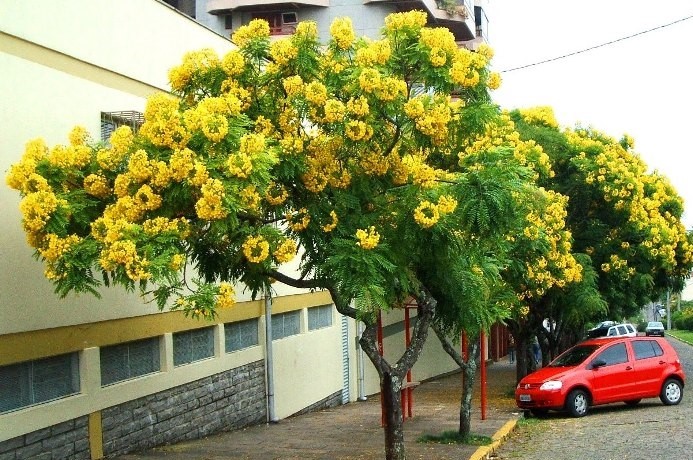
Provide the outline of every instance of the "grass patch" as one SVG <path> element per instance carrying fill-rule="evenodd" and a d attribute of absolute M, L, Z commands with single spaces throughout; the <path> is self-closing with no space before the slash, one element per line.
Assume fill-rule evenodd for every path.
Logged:
<path fill-rule="evenodd" d="M 693 343 L 693 331 L 683 330 L 672 330 L 670 331 L 666 331 L 666 334 L 672 335 L 672 336 L 689 343 Z"/>
<path fill-rule="evenodd" d="M 517 426 L 519 427 L 523 427 L 532 428 L 544 422 L 540 419 L 535 417 L 520 417 L 517 421 Z"/>
<path fill-rule="evenodd" d="M 489 436 L 484 436 L 471 434 L 466 437 L 460 436 L 457 431 L 446 431 L 439 435 L 435 435 L 425 434 L 418 438 L 417 442 L 422 443 L 454 444 L 462 444 L 480 446 L 492 444 L 492 440 Z"/>

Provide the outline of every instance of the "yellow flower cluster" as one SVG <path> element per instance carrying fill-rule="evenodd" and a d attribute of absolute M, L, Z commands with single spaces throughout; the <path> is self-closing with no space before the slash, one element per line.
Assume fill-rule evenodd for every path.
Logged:
<path fill-rule="evenodd" d="M 243 70 L 245 66 L 244 57 L 239 51 L 233 50 L 224 55 L 221 62 L 221 66 L 224 71 L 229 77 L 233 77 L 239 75 Z"/>
<path fill-rule="evenodd" d="M 195 153 L 191 150 L 187 148 L 175 150 L 171 156 L 169 162 L 169 170 L 170 176 L 173 180 L 180 181 L 187 179 L 194 168 Z"/>
<path fill-rule="evenodd" d="M 162 147 L 168 147 L 173 149 L 184 148 L 190 138 L 190 135 L 184 126 L 183 121 L 178 109 L 178 100 L 162 93 L 156 93 L 147 100 L 144 116 L 145 121 L 140 129 L 139 133 L 151 141 L 154 145 Z"/>
<path fill-rule="evenodd" d="M 318 40 L 318 34 L 317 23 L 313 21 L 302 21 L 297 25 L 295 30 L 294 35 L 295 36 L 302 39 L 314 40 Z"/>
<path fill-rule="evenodd" d="M 225 191 L 222 182 L 217 179 L 209 179 L 201 188 L 202 195 L 195 205 L 195 207 L 198 217 L 205 220 L 216 220 L 225 218 L 228 212 L 223 205 L 223 199 L 225 196 Z"/>
<path fill-rule="evenodd" d="M 142 228 L 146 234 L 154 236 L 165 233 L 173 233 L 179 235 L 182 240 L 188 237 L 190 232 L 190 222 L 185 218 L 169 219 L 165 217 L 156 217 L 154 218 L 145 220 L 142 224 Z"/>
<path fill-rule="evenodd" d="M 418 207 L 414 211 L 414 219 L 421 227 L 426 228 L 430 228 L 439 221 L 440 217 L 440 213 L 437 206 L 429 201 L 425 200 L 420 203 Z"/>
<path fill-rule="evenodd" d="M 249 177 L 253 169 L 252 159 L 249 155 L 245 153 L 240 152 L 238 153 L 229 155 L 227 162 L 227 166 L 229 173 L 233 176 L 244 179 Z"/>
<path fill-rule="evenodd" d="M 373 128 L 366 123 L 360 120 L 352 120 L 347 123 L 345 127 L 345 133 L 348 138 L 353 141 L 367 141 L 372 137 L 373 133 Z"/>
<path fill-rule="evenodd" d="M 171 258 L 170 262 L 169 263 L 169 268 L 176 271 L 181 269 L 184 266 L 186 259 L 185 255 L 181 254 L 174 254 Z"/>
<path fill-rule="evenodd" d="M 345 104 L 340 101 L 336 99 L 328 99 L 325 104 L 324 109 L 325 116 L 324 121 L 328 123 L 342 122 L 346 115 L 346 108 Z"/>
<path fill-rule="evenodd" d="M 435 145 L 440 145 L 444 143 L 447 138 L 448 132 L 448 124 L 453 120 L 453 115 L 448 100 L 433 104 L 427 107 L 423 98 L 416 98 L 407 102 L 404 107 L 405 114 L 415 122 L 416 129 L 425 135 L 429 136 Z"/>
<path fill-rule="evenodd" d="M 271 205 L 275 206 L 280 205 L 285 202 L 288 197 L 288 192 L 284 186 L 272 182 L 267 189 L 265 195 L 265 200 Z"/>
<path fill-rule="evenodd" d="M 48 149 L 43 139 L 35 139 L 25 144 L 25 151 L 20 161 L 10 167 L 9 173 L 6 177 L 6 181 L 7 185 L 16 190 L 27 193 L 35 190 L 28 190 L 25 186 L 30 177 L 36 170 L 37 163 L 47 155 Z"/>
<path fill-rule="evenodd" d="M 443 195 L 439 197 L 437 205 L 439 210 L 442 214 L 447 214 L 452 213 L 456 209 L 458 204 L 457 200 L 450 196 L 446 195 Z"/>
<path fill-rule="evenodd" d="M 338 217 L 335 211 L 333 210 L 331 211 L 330 212 L 331 222 L 322 226 L 323 231 L 327 233 L 328 233 L 335 229 L 338 223 Z"/>
<path fill-rule="evenodd" d="M 309 224 L 311 219 L 306 208 L 301 208 L 295 214 L 291 212 L 287 212 L 285 216 L 290 228 L 295 232 L 299 232 L 305 230 Z"/>
<path fill-rule="evenodd" d="M 324 84 L 318 81 L 314 81 L 307 84 L 304 89 L 305 95 L 306 100 L 312 104 L 316 106 L 320 107 L 324 106 L 328 98 L 327 89 Z"/>
<path fill-rule="evenodd" d="M 128 240 L 122 240 L 105 247 L 101 252 L 99 262 L 102 268 L 107 271 L 114 271 L 120 266 L 124 267 L 126 276 L 134 281 L 144 280 L 148 279 L 151 275 L 147 270 L 149 263 L 146 258 L 142 258 L 138 255 L 136 246 L 134 241 Z"/>
<path fill-rule="evenodd" d="M 488 78 L 487 85 L 490 90 L 494 90 L 498 89 L 501 85 L 502 81 L 502 79 L 499 73 L 495 72 L 491 72 Z"/>
<path fill-rule="evenodd" d="M 303 92 L 304 87 L 302 78 L 298 75 L 293 75 L 285 78 L 282 82 L 283 87 L 289 98 L 301 95 Z"/>
<path fill-rule="evenodd" d="M 207 97 L 195 106 L 184 113 L 184 118 L 188 131 L 193 132 L 199 129 L 206 138 L 213 142 L 219 142 L 227 136 L 229 127 L 227 117 L 231 115 L 239 115 L 241 108 L 237 98 L 232 98 L 233 104 L 229 104 L 229 99 L 220 97 Z"/>
<path fill-rule="evenodd" d="M 269 25 L 267 21 L 263 19 L 252 19 L 247 25 L 242 26 L 233 33 L 230 40 L 240 48 L 244 48 L 254 39 L 263 39 L 268 38 L 270 34 Z"/>
<path fill-rule="evenodd" d="M 219 283 L 218 291 L 215 304 L 215 308 L 219 309 L 228 308 L 232 307 L 235 303 L 235 291 L 232 285 L 226 282 Z"/>
<path fill-rule="evenodd" d="M 257 211 L 261 202 L 261 198 L 254 185 L 251 184 L 242 189 L 240 193 L 241 203 L 244 208 L 251 211 Z"/>
<path fill-rule="evenodd" d="M 203 49 L 186 53 L 183 57 L 182 62 L 179 66 L 172 68 L 169 72 L 169 80 L 172 90 L 181 91 L 198 75 L 211 68 L 219 67 L 219 58 L 215 51 L 209 48 Z"/>
<path fill-rule="evenodd" d="M 347 103 L 347 110 L 349 114 L 355 117 L 359 118 L 367 116 L 370 112 L 369 104 L 366 98 L 362 96 L 355 99 L 351 98 Z"/>
<path fill-rule="evenodd" d="M 553 109 L 549 106 L 540 106 L 536 107 L 519 110 L 520 115 L 529 123 L 535 123 L 542 124 L 548 127 L 555 128 L 559 126 L 554 114 Z"/>
<path fill-rule="evenodd" d="M 295 257 L 297 250 L 297 246 L 296 242 L 292 240 L 287 238 L 277 248 L 273 253 L 275 260 L 280 263 L 286 263 L 290 261 Z"/>
<path fill-rule="evenodd" d="M 356 53 L 356 61 L 359 66 L 364 67 L 371 67 L 377 65 L 385 65 L 390 58 L 391 52 L 389 41 L 385 40 L 380 40 L 368 42 L 366 46 L 359 48 Z"/>
<path fill-rule="evenodd" d="M 380 237 L 379 233 L 376 231 L 374 226 L 370 226 L 368 230 L 360 229 L 356 230 L 357 246 L 362 248 L 368 250 L 375 248 L 379 243 Z"/>
<path fill-rule="evenodd" d="M 435 186 L 437 177 L 437 171 L 426 163 L 424 155 L 407 155 L 401 160 L 403 168 L 406 168 L 407 176 L 411 178 L 411 182 L 424 188 L 431 188 Z"/>
<path fill-rule="evenodd" d="M 20 202 L 20 208 L 23 218 L 23 226 L 27 233 L 36 233 L 42 231 L 48 221 L 60 205 L 67 206 L 66 200 L 58 199 L 52 191 L 41 191 L 27 194 Z"/>
<path fill-rule="evenodd" d="M 270 55 L 276 65 L 281 66 L 287 66 L 291 60 L 296 58 L 298 54 L 298 50 L 290 39 L 281 39 L 273 42 L 270 47 Z"/>
<path fill-rule="evenodd" d="M 351 19 L 348 16 L 334 19 L 330 27 L 330 33 L 335 43 L 339 49 L 346 50 L 350 48 L 355 39 L 355 34 L 353 28 Z"/>
<path fill-rule="evenodd" d="M 92 152 L 91 148 L 85 145 L 71 145 L 67 146 L 57 145 L 51 149 L 47 157 L 49 163 L 57 167 L 66 169 L 73 168 L 81 168 L 88 164 L 91 160 L 92 156 Z"/>
<path fill-rule="evenodd" d="M 252 263 L 262 263 L 269 255 L 269 243 L 261 236 L 249 236 L 242 245 L 243 254 L 248 261 Z"/>
<path fill-rule="evenodd" d="M 480 80 L 480 71 L 484 68 L 487 63 L 487 59 L 482 55 L 463 48 L 461 48 L 453 55 L 452 62 L 449 73 L 452 82 L 463 87 L 473 87 L 479 84 Z"/>
<path fill-rule="evenodd" d="M 407 12 L 390 14 L 385 19 L 385 29 L 389 32 L 395 32 L 404 29 L 419 29 L 425 26 L 428 20 L 427 15 L 425 12 L 418 10 L 413 10 Z"/>
<path fill-rule="evenodd" d="M 40 254 L 47 262 L 51 263 L 55 262 L 67 252 L 75 245 L 79 243 L 82 240 L 76 235 L 72 235 L 62 238 L 55 234 L 51 233 L 45 236 L 44 243 L 46 245 L 38 249 Z"/>

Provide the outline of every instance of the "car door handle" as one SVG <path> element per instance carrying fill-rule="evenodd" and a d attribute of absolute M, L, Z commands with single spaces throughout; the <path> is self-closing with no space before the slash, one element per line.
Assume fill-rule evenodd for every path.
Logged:
<path fill-rule="evenodd" d="M 666 364 L 666 362 L 661 360 L 659 362 L 660 365 Z"/>
<path fill-rule="evenodd" d="M 627 366 L 626 369 L 627 370 L 631 370 L 634 369 L 630 366 Z"/>

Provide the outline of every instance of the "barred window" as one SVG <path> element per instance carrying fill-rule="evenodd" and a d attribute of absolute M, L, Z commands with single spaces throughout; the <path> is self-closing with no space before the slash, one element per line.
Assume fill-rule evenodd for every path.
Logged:
<path fill-rule="evenodd" d="M 174 366 L 179 366 L 215 356 L 214 355 L 214 331 L 212 327 L 176 333 L 173 334 L 173 348 Z"/>
<path fill-rule="evenodd" d="M 308 330 L 314 330 L 331 326 L 333 318 L 333 308 L 331 304 L 330 305 L 326 305 L 314 307 L 308 309 Z"/>
<path fill-rule="evenodd" d="M 160 361 L 159 338 L 154 338 L 130 342 L 101 348 L 100 352 L 101 374 L 101 385 L 104 386 L 133 378 L 160 371 Z"/>
<path fill-rule="evenodd" d="M 72 353 L 0 367 L 0 413 L 6 412 L 41 403 L 76 394 L 80 392 L 79 364 L 79 358 L 77 353 Z"/>
<path fill-rule="evenodd" d="M 258 333 L 258 319 L 252 319 L 243 321 L 224 324 L 225 344 L 225 349 L 227 353 L 254 346 L 259 344 Z"/>
<path fill-rule="evenodd" d="M 300 333 L 300 310 L 280 314 L 272 315 L 272 339 L 275 340 Z"/>
<path fill-rule="evenodd" d="M 144 118 L 142 112 L 132 111 L 120 111 L 116 112 L 101 112 L 101 140 L 105 142 L 109 142 L 112 133 L 120 126 L 130 126 L 133 132 L 137 132 L 144 122 Z"/>

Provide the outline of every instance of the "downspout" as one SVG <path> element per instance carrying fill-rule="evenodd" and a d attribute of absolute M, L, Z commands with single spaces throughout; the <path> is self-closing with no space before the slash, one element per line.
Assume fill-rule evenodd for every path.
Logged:
<path fill-rule="evenodd" d="M 363 351 L 359 341 L 363 332 L 363 324 L 360 320 L 356 320 L 357 328 L 357 333 L 355 338 L 356 344 L 357 353 L 358 373 L 358 401 L 366 401 L 367 399 L 365 392 L 365 377 L 364 375 L 365 371 Z"/>
<path fill-rule="evenodd" d="M 266 357 L 265 362 L 266 368 L 267 390 L 268 423 L 277 423 L 278 421 L 276 414 L 275 407 L 274 382 L 273 369 L 273 351 L 272 328 L 272 299 L 270 289 L 267 288 L 264 295 L 265 305 L 265 349 Z"/>

